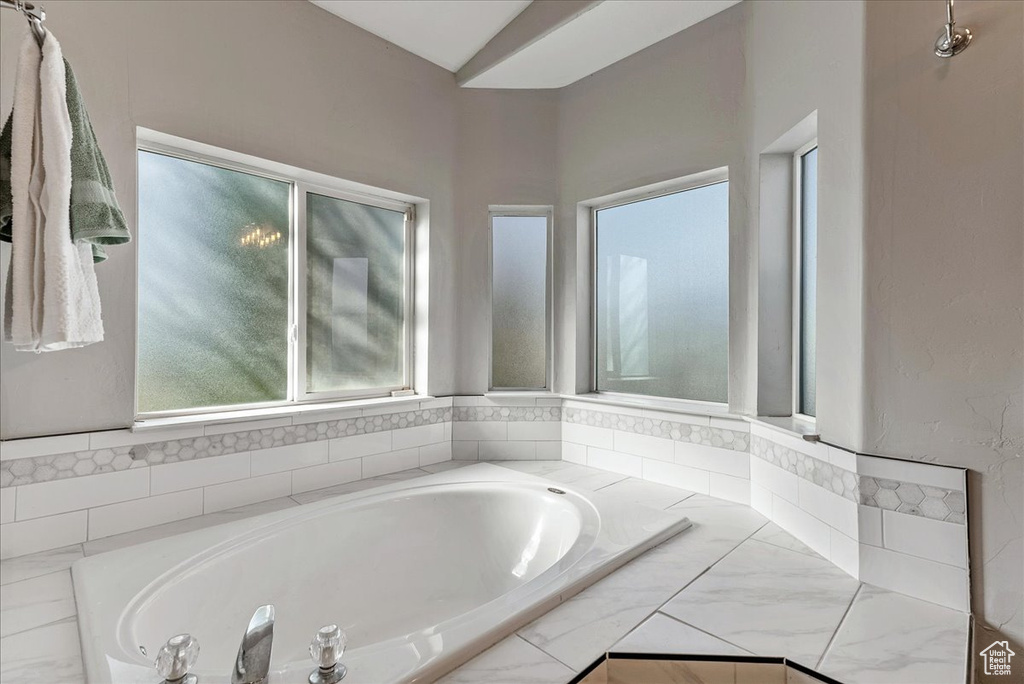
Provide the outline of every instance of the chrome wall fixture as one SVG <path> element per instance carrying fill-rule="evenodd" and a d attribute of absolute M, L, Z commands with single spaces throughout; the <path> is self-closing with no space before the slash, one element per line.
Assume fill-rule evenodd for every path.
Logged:
<path fill-rule="evenodd" d="M 954 0 L 947 0 L 947 21 L 943 30 L 935 41 L 934 51 L 937 56 L 943 58 L 949 58 L 959 54 L 968 47 L 973 38 L 972 32 L 966 28 L 956 28 L 954 14 Z"/>
<path fill-rule="evenodd" d="M 0 9 L 13 9 L 22 13 L 27 19 L 39 45 L 41 46 L 46 36 L 46 31 L 42 24 L 45 19 L 45 11 L 40 7 L 24 0 L 0 0 Z"/>

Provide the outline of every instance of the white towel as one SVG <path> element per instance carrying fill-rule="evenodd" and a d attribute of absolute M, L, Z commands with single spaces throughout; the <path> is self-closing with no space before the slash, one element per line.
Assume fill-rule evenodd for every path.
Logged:
<path fill-rule="evenodd" d="M 98 289 L 93 264 L 91 244 L 72 242 L 70 228 L 71 160 L 72 129 L 66 103 L 66 78 L 63 58 L 59 44 L 52 33 L 48 33 L 41 50 L 30 32 L 23 42 L 15 86 L 15 101 L 12 117 L 11 185 L 13 198 L 11 279 L 5 308 L 10 312 L 7 334 L 18 350 L 42 352 L 83 346 L 103 340 Z"/>

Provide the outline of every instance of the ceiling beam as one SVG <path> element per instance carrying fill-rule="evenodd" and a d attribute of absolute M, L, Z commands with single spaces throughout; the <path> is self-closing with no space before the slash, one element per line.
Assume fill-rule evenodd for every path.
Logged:
<path fill-rule="evenodd" d="M 456 73 L 456 81 L 461 86 L 509 58 L 528 46 L 600 4 L 603 0 L 535 0 L 482 48 Z"/>

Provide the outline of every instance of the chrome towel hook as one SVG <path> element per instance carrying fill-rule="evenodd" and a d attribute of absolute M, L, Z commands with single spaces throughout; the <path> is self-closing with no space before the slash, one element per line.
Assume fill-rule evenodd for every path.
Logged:
<path fill-rule="evenodd" d="M 947 0 L 947 23 L 935 42 L 934 51 L 937 56 L 943 58 L 949 58 L 959 54 L 968 47 L 973 38 L 972 32 L 966 28 L 956 28 L 954 14 L 954 0 Z"/>

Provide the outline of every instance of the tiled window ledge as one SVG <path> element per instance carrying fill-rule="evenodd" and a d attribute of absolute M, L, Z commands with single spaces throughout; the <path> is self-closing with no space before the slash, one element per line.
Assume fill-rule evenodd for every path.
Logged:
<path fill-rule="evenodd" d="M 609 406 L 653 410 L 671 413 L 739 420 L 744 420 L 743 416 L 730 412 L 727 406 L 708 403 L 689 402 L 681 400 L 646 398 L 600 393 L 589 393 L 576 395 L 564 394 L 560 397 L 565 400 L 591 403 Z"/>

